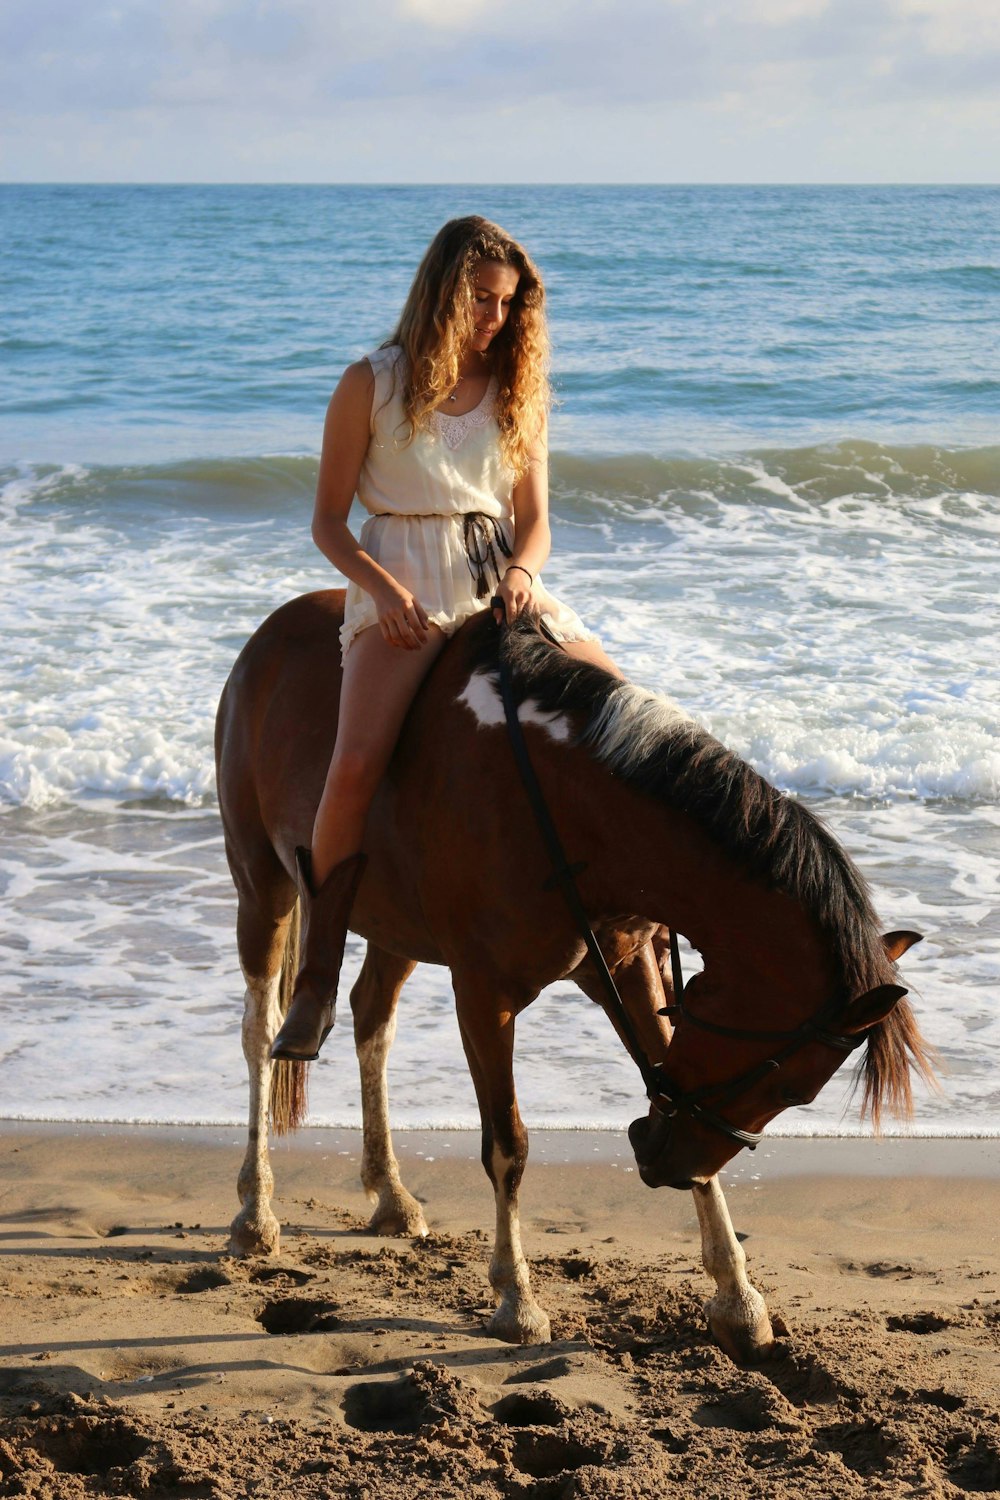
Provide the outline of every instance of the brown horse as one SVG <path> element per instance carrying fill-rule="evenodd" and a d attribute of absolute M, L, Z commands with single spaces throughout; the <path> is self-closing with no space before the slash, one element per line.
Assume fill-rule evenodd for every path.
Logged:
<path fill-rule="evenodd" d="M 506 656 L 532 761 L 572 861 L 583 861 L 578 890 L 645 1058 L 663 1069 L 650 1112 L 630 1132 L 645 1182 L 693 1189 L 706 1268 L 718 1284 L 708 1312 L 713 1333 L 738 1358 L 759 1355 L 773 1340 L 766 1308 L 750 1283 L 715 1175 L 747 1139 L 789 1104 L 810 1100 L 858 1042 L 866 1042 L 865 1100 L 876 1122 L 883 1106 L 908 1111 L 911 1067 L 928 1071 L 925 1049 L 893 967 L 916 934 L 880 936 L 862 879 L 832 837 L 805 808 L 781 795 L 666 700 L 558 652 L 526 621 L 500 633 L 487 611 L 466 624 L 439 659 L 414 703 L 369 820 L 365 843 L 369 859 L 350 923 L 369 945 L 351 1000 L 362 1081 L 364 1186 L 376 1201 L 372 1229 L 410 1235 L 426 1232 L 420 1207 L 402 1185 L 389 1131 L 385 1070 L 401 987 L 418 960 L 450 968 L 460 1028 L 482 1116 L 482 1160 L 495 1190 L 498 1232 L 489 1275 L 499 1303 L 490 1330 L 515 1343 L 547 1339 L 549 1320 L 533 1299 L 520 1240 L 516 1198 L 528 1151 L 511 1074 L 516 1017 L 547 984 L 567 976 L 609 1009 L 583 940 L 550 878 L 551 862 L 518 779 L 497 686 L 498 652 Z M 243 1207 L 232 1225 L 232 1249 L 242 1254 L 275 1252 L 280 1229 L 271 1209 L 267 1135 L 302 1122 L 306 1066 L 268 1060 L 296 967 L 298 927 L 293 850 L 308 839 L 336 732 L 342 592 L 326 591 L 297 598 L 274 613 L 246 644 L 224 689 L 217 720 L 218 787 L 228 858 L 238 894 L 238 950 L 247 987 L 242 1039 L 250 1075 L 250 1141 L 237 1186 Z M 677 928 L 702 955 L 704 968 L 687 984 L 674 1035 L 658 1013 L 673 996 L 652 954 L 664 924 Z"/>

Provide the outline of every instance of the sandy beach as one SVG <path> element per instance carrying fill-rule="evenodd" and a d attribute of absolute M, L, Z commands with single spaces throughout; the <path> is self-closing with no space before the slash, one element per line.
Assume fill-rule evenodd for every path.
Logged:
<path fill-rule="evenodd" d="M 423 1203 L 432 1234 L 419 1242 L 372 1238 L 357 1174 L 359 1138 L 351 1132 L 307 1130 L 273 1152 L 282 1253 L 270 1261 L 237 1261 L 225 1253 L 242 1145 L 239 1131 L 12 1124 L 0 1126 L 3 1165 L 0 1237 L 4 1333 L 0 1355 L 0 1496 L 75 1497 L 508 1496 L 956 1496 L 1000 1493 L 1000 1152 L 996 1141 L 773 1141 L 760 1163 L 745 1156 L 725 1187 L 733 1218 L 780 1335 L 773 1359 L 756 1369 L 739 1369 L 709 1340 L 701 1306 L 713 1287 L 700 1266 L 696 1219 L 689 1195 L 646 1190 L 630 1168 L 627 1143 L 607 1134 L 536 1132 L 522 1199 L 522 1225 L 537 1296 L 552 1318 L 552 1344 L 513 1348 L 485 1336 L 493 1205 L 472 1134 L 409 1134 L 397 1140 L 404 1179 Z"/>

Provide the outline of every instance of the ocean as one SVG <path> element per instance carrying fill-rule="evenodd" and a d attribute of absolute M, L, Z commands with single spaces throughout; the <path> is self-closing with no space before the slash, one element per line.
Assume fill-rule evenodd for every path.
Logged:
<path fill-rule="evenodd" d="M 870 879 L 886 928 L 916 927 L 926 938 L 902 966 L 923 1028 L 941 1056 L 942 1094 L 919 1090 L 914 1130 L 927 1135 L 1000 1135 L 1000 699 L 996 674 L 1000 532 L 1000 188 L 24 187 L 0 186 L 0 868 L 0 1116 L 23 1119 L 236 1123 L 246 1116 L 233 898 L 217 816 L 211 746 L 215 704 L 235 655 L 256 624 L 291 595 L 337 582 L 308 535 L 324 406 L 343 367 L 388 336 L 425 243 L 448 216 L 485 212 L 526 242 L 547 279 L 553 347 L 552 493 L 554 546 L 545 580 L 593 625 L 630 677 L 670 694 L 766 776 L 821 814 Z M 566 984 L 545 992 L 520 1021 L 515 1074 L 528 1126 L 616 1128 L 645 1109 L 640 1081 L 599 1010 Z M 397 1126 L 464 1127 L 478 1123 L 445 970 L 420 967 L 405 989 L 389 1077 Z M 346 1007 L 312 1077 L 312 1122 L 358 1124 L 358 1087 Z M 846 1135 L 860 1130 L 845 1071 L 809 1107 L 784 1113 L 772 1133 Z M 350 941 L 343 995 L 361 961 L 360 943 Z"/>

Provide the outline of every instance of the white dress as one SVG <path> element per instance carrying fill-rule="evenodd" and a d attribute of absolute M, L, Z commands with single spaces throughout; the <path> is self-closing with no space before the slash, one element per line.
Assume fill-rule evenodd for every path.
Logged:
<path fill-rule="evenodd" d="M 423 605 L 430 621 L 450 635 L 469 617 L 487 606 L 513 547 L 513 473 L 502 460 L 495 410 L 496 382 L 492 378 L 480 405 L 458 417 L 435 411 L 429 429 L 418 432 L 411 442 L 402 400 L 402 349 L 393 345 L 367 356 L 375 377 L 369 445 L 358 482 L 358 498 L 370 514 L 360 533 L 360 546 Z M 544 621 L 558 640 L 596 640 L 573 611 L 553 598 L 537 578 L 533 591 Z M 378 622 L 373 597 L 352 581 L 349 585 L 340 645 L 345 656 L 356 635 Z"/>

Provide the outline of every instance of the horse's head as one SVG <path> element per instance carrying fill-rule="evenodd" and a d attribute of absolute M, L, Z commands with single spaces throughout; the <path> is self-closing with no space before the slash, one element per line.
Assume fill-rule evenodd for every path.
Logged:
<path fill-rule="evenodd" d="M 787 1107 L 810 1103 L 854 1049 L 868 1042 L 866 1099 L 871 1099 L 876 1117 L 883 1093 L 899 1108 L 909 1102 L 909 1058 L 918 1037 L 906 1006 L 897 1018 L 895 1011 L 907 989 L 886 982 L 842 1005 L 836 1002 L 788 1029 L 768 1029 L 764 1020 L 755 1028 L 740 1026 L 732 1002 L 705 974 L 698 974 L 686 985 L 680 1002 L 672 1008 L 676 1030 L 659 1073 L 658 1091 L 647 1116 L 634 1121 L 628 1131 L 642 1179 L 648 1185 L 688 1188 L 713 1176 L 744 1146 L 753 1148 L 767 1124 Z M 894 962 L 921 937 L 914 932 L 893 932 L 882 938 L 887 957 Z"/>

